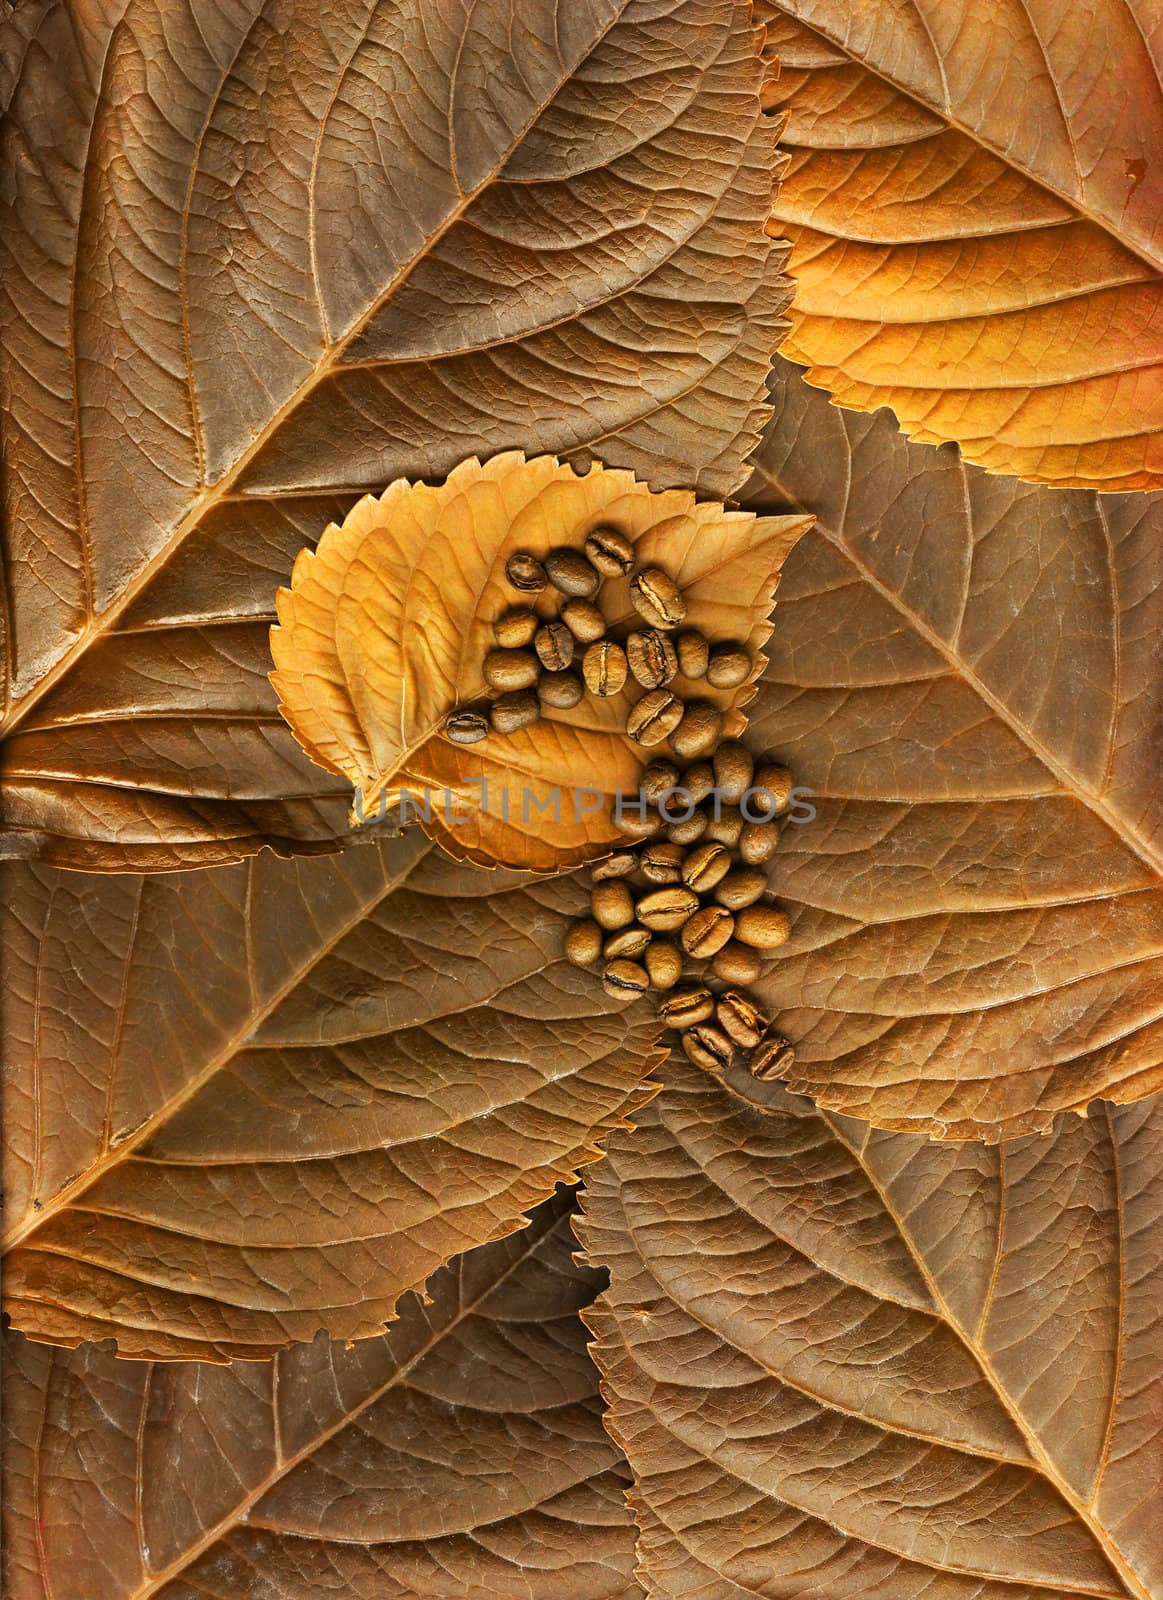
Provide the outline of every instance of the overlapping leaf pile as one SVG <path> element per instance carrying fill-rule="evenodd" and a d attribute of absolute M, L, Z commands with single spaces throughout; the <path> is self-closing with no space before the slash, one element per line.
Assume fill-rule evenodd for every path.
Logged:
<path fill-rule="evenodd" d="M 1163 1593 L 1151 1493 L 1163 1467 L 1161 1089 L 1163 1081 L 1162 499 L 1023 486 L 901 437 L 892 418 L 841 413 L 784 363 L 750 481 L 787 294 L 778 230 L 793 232 L 801 293 L 793 348 L 849 407 L 891 402 L 911 431 L 1028 478 L 1138 489 L 1158 481 L 1157 74 L 1139 4 L 1002 10 L 987 28 L 970 9 L 759 0 L 767 41 L 737 0 L 494 0 L 441 4 L 26 0 L 0 26 L 6 689 L 1 769 L 7 1221 L 5 1590 L 16 1600 L 308 1600 L 327 1593 L 460 1600 L 845 1600 L 1152 1600 Z M 555 480 L 681 503 L 690 562 L 761 631 L 780 563 L 811 512 L 819 523 L 789 554 L 751 732 L 813 792 L 814 822 L 785 828 L 772 879 L 794 929 L 763 994 L 796 1044 L 795 1092 L 664 1062 L 650 1005 L 617 1008 L 558 953 L 579 882 L 457 864 L 417 833 L 349 837 L 350 780 L 307 759 L 279 714 L 266 639 L 296 556 L 392 482 L 503 475 L 520 449 Z M 487 619 L 448 549 L 424 571 L 459 673 Z M 790 110 L 791 178 L 769 232 L 778 109 Z M 570 1261 L 571 1182 L 582 1173 L 588 1267 Z M 591 1305 L 608 1418 L 577 1314 Z M 745 515 L 704 505 L 741 487 Z"/>
<path fill-rule="evenodd" d="M 763 236 L 773 189 L 774 124 L 759 111 L 763 65 L 745 7 L 719 0 L 489 0 L 466 11 L 364 0 L 343 9 L 252 0 L 205 15 L 195 0 L 114 0 L 97 21 L 56 0 L 4 21 L 4 69 L 9 79 L 0 223 L 9 653 L 0 752 L 6 848 L 69 867 L 158 870 L 236 860 L 268 843 L 284 853 L 329 847 L 347 832 L 346 787 L 304 759 L 279 715 L 266 675 L 274 593 L 301 547 L 365 491 L 402 476 L 443 478 L 461 459 L 534 443 L 537 452 L 598 457 L 663 489 L 679 483 L 719 497 L 736 490 L 767 412 L 763 382 L 788 296 L 780 252 Z"/>
<path fill-rule="evenodd" d="M 431 1279 L 425 1299 L 409 1295 L 390 1335 L 347 1347 L 323 1339 L 296 1346 L 271 1363 L 216 1368 L 113 1361 L 92 1345 L 71 1353 L 10 1339 L 5 1384 L 10 1417 L 5 1532 L 12 1594 L 69 1600 L 206 1600 L 253 1594 L 258 1572 L 267 1595 L 319 1595 L 331 1590 L 363 1600 L 388 1594 L 438 1600 L 454 1595 L 507 1600 L 625 1600 L 637 1593 L 631 1520 L 624 1503 L 625 1468 L 601 1425 L 596 1376 L 577 1314 L 600 1286 L 599 1276 L 571 1266 L 570 1194 L 566 1190 L 539 1210 L 524 1232 L 459 1258 Z"/>

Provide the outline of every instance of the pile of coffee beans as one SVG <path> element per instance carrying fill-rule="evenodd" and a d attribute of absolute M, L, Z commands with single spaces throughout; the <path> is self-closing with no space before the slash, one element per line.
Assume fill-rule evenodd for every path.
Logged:
<path fill-rule="evenodd" d="M 565 954 L 577 966 L 600 967 L 604 988 L 612 997 L 630 999 L 651 990 L 659 992 L 660 1017 L 681 1035 L 684 1052 L 696 1065 L 720 1074 L 743 1052 L 752 1074 L 763 1079 L 787 1076 L 795 1051 L 743 987 L 759 978 L 765 958 L 784 944 L 790 934 L 787 914 L 769 898 L 766 868 L 778 846 L 780 823 L 793 789 L 790 771 L 776 762 L 756 761 L 739 740 L 722 740 L 707 758 L 680 768 L 668 759 L 655 760 L 643 772 L 639 794 L 615 801 L 614 822 L 629 842 L 591 869 L 591 917 L 573 924 L 566 935 Z"/>
<path fill-rule="evenodd" d="M 771 1025 L 747 987 L 789 935 L 788 917 L 769 897 L 767 873 L 792 790 L 792 775 L 777 761 L 756 761 L 742 741 L 724 738 L 723 714 L 712 699 L 675 693 L 676 679 L 728 691 L 749 681 L 756 666 L 749 648 L 739 641 L 711 641 L 688 621 L 688 602 L 675 580 L 657 565 L 637 567 L 632 544 L 619 529 L 604 524 L 591 530 L 582 547 L 560 546 L 541 559 L 519 550 L 506 561 L 506 578 L 525 601 L 507 608 L 493 623 L 495 645 L 485 655 L 482 671 L 492 697 L 487 709 L 458 708 L 446 719 L 445 732 L 455 743 L 470 744 L 534 724 L 546 708 L 571 709 L 588 693 L 602 698 L 632 690 L 625 728 L 630 739 L 657 754 L 643 772 L 639 794 L 615 799 L 612 821 L 628 842 L 592 868 L 591 917 L 570 926 L 565 941 L 565 956 L 578 967 L 600 967 L 605 992 L 622 1000 L 657 991 L 660 1017 L 679 1034 L 688 1059 L 710 1072 L 723 1073 L 743 1052 L 756 1078 L 783 1078 L 794 1063 L 794 1047 Z M 603 579 L 629 579 L 629 598 L 638 620 L 614 637 L 600 603 Z"/>
<path fill-rule="evenodd" d="M 630 738 L 643 747 L 668 744 L 682 762 L 711 754 L 723 733 L 723 716 L 714 701 L 698 696 L 684 700 L 671 687 L 678 676 L 723 690 L 743 685 L 755 669 L 752 654 L 742 642 L 709 642 L 697 628 L 684 626 L 688 605 L 677 583 L 658 566 L 636 567 L 632 544 L 618 528 L 605 525 L 593 528 L 581 547 L 559 546 L 540 559 L 528 552 L 517 551 L 506 561 L 506 580 L 526 601 L 509 607 L 493 623 L 495 646 L 486 653 L 481 669 L 492 698 L 486 708 L 459 707 L 447 716 L 444 732 L 452 742 L 473 745 L 492 733 L 511 734 L 537 721 L 545 708 L 570 710 L 588 693 L 604 699 L 629 686 L 644 691 L 629 708 L 626 727 Z M 629 597 L 639 624 L 611 638 L 609 622 L 601 607 L 601 588 L 605 578 L 629 579 Z M 544 616 L 532 604 L 554 596 L 556 615 Z"/>

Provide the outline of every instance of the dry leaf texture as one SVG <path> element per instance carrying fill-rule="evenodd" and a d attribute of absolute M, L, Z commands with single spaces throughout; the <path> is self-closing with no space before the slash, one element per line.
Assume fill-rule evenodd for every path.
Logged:
<path fill-rule="evenodd" d="M 830 1116 L 772 1086 L 738 1085 L 759 1107 L 677 1060 L 633 1138 L 616 1137 L 587 1189 L 585 1233 L 591 1260 L 611 1267 L 611 1289 L 589 1314 L 613 1429 L 635 1473 L 641 1579 L 657 1600 L 1014 1600 L 1148 1600 L 1163 1588 L 1157 1493 L 1163 1461 L 1163 1101 L 1096 1110 L 1088 1120 L 1069 1119 L 1052 1138 L 951 1147 Z"/>
<path fill-rule="evenodd" d="M 763 987 L 798 1046 L 794 1089 L 878 1125 L 954 1138 L 999 1138 L 1047 1128 L 1060 1111 L 1085 1107 L 1097 1095 L 1128 1102 L 1163 1086 L 1163 677 L 1163 498 L 1035 489 L 961 465 L 955 452 L 908 444 L 890 420 L 838 411 L 781 362 L 778 420 L 762 450 L 748 501 L 759 510 L 801 504 L 820 517 L 787 564 L 766 676 L 750 712 L 754 739 L 778 749 L 814 796 L 817 820 L 785 830 L 772 881 L 794 918 L 793 937 Z"/>
<path fill-rule="evenodd" d="M 323 1327 L 337 1339 L 378 1334 L 398 1298 L 458 1252 L 519 1228 L 524 1213 L 597 1154 L 597 1142 L 641 1101 L 659 1027 L 648 1001 L 622 1010 L 559 955 L 563 915 L 578 915 L 586 900 L 579 883 L 487 876 L 449 861 L 415 831 L 394 842 L 300 863 L 269 857 L 197 873 L 90 876 L 14 863 L 5 868 L 7 1211 L 5 1301 L 14 1325 L 36 1339 L 67 1344 L 114 1335 L 122 1355 L 176 1359 L 260 1358 Z"/>
<path fill-rule="evenodd" d="M 793 241 L 794 330 L 784 349 L 844 405 L 868 411 L 889 404 L 911 437 L 931 442 L 956 440 L 970 461 L 1034 481 L 1128 491 L 1163 487 L 1163 60 L 1157 14 L 1150 0 L 1011 0 L 987 5 L 962 0 L 761 0 L 783 71 L 772 98 L 791 118 L 782 139 L 792 158 L 775 208 L 776 230 Z"/>
<path fill-rule="evenodd" d="M 295 553 L 363 492 L 403 475 L 443 477 L 464 457 L 524 445 L 561 453 L 593 451 L 657 484 L 683 483 L 720 497 L 736 489 L 765 415 L 764 379 L 787 297 L 781 250 L 763 235 L 773 184 L 774 122 L 760 111 L 761 35 L 735 0 L 337 0 L 245 0 L 229 5 L 177 0 L 58 1 L 5 11 L 0 77 L 9 106 L 0 147 L 0 392 L 6 411 L 4 463 L 6 698 L 1 712 L 4 850 L 72 867 L 153 870 L 237 860 L 268 842 L 284 853 L 327 847 L 348 830 L 339 787 L 301 756 L 266 684 L 266 623 Z"/>
<path fill-rule="evenodd" d="M 504 577 L 507 558 L 521 549 L 542 557 L 559 544 L 580 548 L 591 528 L 613 524 L 631 540 L 639 567 L 663 567 L 683 589 L 690 621 L 710 639 L 746 641 L 760 672 L 780 567 L 811 519 L 803 516 L 761 518 L 696 500 L 689 491 L 652 492 L 629 473 L 594 466 L 583 476 L 553 459 L 510 452 L 481 465 L 475 458 L 462 463 L 439 488 L 398 480 L 378 499 L 367 497 L 296 562 L 292 589 L 279 591 L 279 624 L 270 635 L 280 709 L 312 757 L 354 784 L 363 814 L 374 817 L 406 790 L 423 810 L 423 824 L 451 854 L 483 864 L 552 871 L 608 852 L 618 839 L 609 804 L 615 792 L 636 792 L 641 771 L 654 752 L 637 747 L 625 734 L 626 714 L 641 691 L 635 684 L 607 699 L 588 695 L 571 711 L 550 710 L 530 728 L 465 747 L 451 742 L 442 731 L 447 713 L 488 694 L 481 663 L 493 643 L 492 622 L 519 597 Z M 724 711 L 726 734 L 741 734 L 754 686 L 721 691 L 679 678 L 675 692 L 716 700 Z M 600 601 L 610 623 L 641 624 L 629 601 L 628 580 L 605 581 Z M 537 601 L 546 619 L 556 615 L 553 595 Z"/>
<path fill-rule="evenodd" d="M 525 1232 L 462 1256 L 431 1279 L 426 1300 L 409 1294 L 391 1335 L 346 1348 L 320 1338 L 264 1364 L 215 1368 L 119 1361 L 94 1345 L 63 1353 L 9 1335 L 6 1364 L 6 1594 L 13 1600 L 312 1600 L 328 1594 L 358 1600 L 624 1600 L 641 1593 L 633 1578 L 633 1530 L 624 1501 L 625 1467 L 601 1425 L 596 1376 L 577 1314 L 600 1286 L 599 1275 L 571 1266 L 568 1193 L 541 1207 Z"/>

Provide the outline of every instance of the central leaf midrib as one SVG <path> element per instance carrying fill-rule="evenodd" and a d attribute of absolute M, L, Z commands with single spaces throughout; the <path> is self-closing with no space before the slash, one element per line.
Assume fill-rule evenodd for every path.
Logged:
<path fill-rule="evenodd" d="M 944 661 L 953 674 L 975 694 L 1056 780 L 1061 790 L 1091 810 L 1126 848 L 1142 861 L 1156 878 L 1163 878 L 1163 850 L 1158 851 L 1130 825 L 1126 819 L 1098 795 L 1085 789 L 1080 778 L 1059 760 L 1014 713 L 954 649 L 864 563 L 839 532 L 820 519 L 816 525 L 820 533 L 846 559 L 859 575 L 913 630 Z M 755 469 L 768 485 L 799 506 L 799 497 L 759 463 Z"/>
<path fill-rule="evenodd" d="M 281 1461 L 223 1517 L 165 1568 L 155 1573 L 147 1583 L 134 1589 L 127 1600 L 146 1600 L 191 1567 L 194 1562 L 229 1531 L 249 1521 L 249 1513 L 269 1491 L 396 1386 L 521 1266 L 530 1258 L 534 1251 L 563 1219 L 555 1215 L 551 1224 L 530 1241 L 524 1250 L 471 1299 L 459 1302 L 454 1314 L 402 1364 L 394 1368 L 388 1378 L 343 1412 L 336 1422 L 321 1430 L 296 1452 Z M 276 1368 L 280 1357 L 274 1357 Z"/>
<path fill-rule="evenodd" d="M 38 1210 L 31 1210 L 26 1218 L 0 1240 L 0 1256 L 17 1248 L 93 1186 L 108 1171 L 121 1163 L 189 1101 L 252 1039 L 260 1025 L 304 982 L 307 976 L 355 928 L 361 925 L 380 903 L 406 882 L 435 846 L 428 844 L 402 874 L 394 876 L 386 872 L 373 894 L 358 898 L 353 915 L 344 919 L 332 934 L 312 946 L 308 955 L 262 1003 L 249 1006 L 239 1024 L 217 1048 L 208 1062 L 157 1110 L 120 1143 L 104 1151 L 96 1161 Z M 253 859 L 247 863 L 248 875 L 253 874 L 255 864 Z"/>
<path fill-rule="evenodd" d="M 1116 837 L 1158 877 L 1163 877 L 1163 851 L 1157 852 L 1101 796 L 1088 792 L 1071 769 L 1058 760 L 1033 731 L 1014 714 L 984 681 L 900 596 L 883 584 L 846 543 L 826 527 L 822 527 L 825 537 L 842 551 L 871 587 L 908 621 L 918 635 L 935 650 L 1001 721 L 1005 723 L 1066 790 L 1098 816 Z"/>
<path fill-rule="evenodd" d="M 665 1282 L 647 1256 L 634 1225 L 622 1205 L 628 1235 L 634 1243 L 643 1270 L 662 1294 L 679 1306 L 683 1314 L 721 1343 L 727 1344 L 771 1378 L 829 1412 L 898 1437 L 940 1447 L 954 1455 L 1031 1471 L 1040 1471 L 1034 1458 L 1005 1454 L 976 1443 L 958 1443 L 919 1426 L 912 1428 L 900 1421 L 862 1411 L 827 1395 L 824 1390 L 792 1376 L 761 1352 L 747 1347 L 729 1331 L 729 1325 L 720 1326 L 692 1305 L 677 1298 L 678 1292 Z M 672 1128 L 667 1129 L 707 1182 L 778 1243 L 783 1245 L 805 1264 L 840 1285 L 884 1304 L 930 1320 L 935 1326 L 943 1321 L 938 1308 L 926 1309 L 845 1276 L 795 1240 L 791 1230 L 782 1232 L 747 1206 L 705 1168 L 686 1140 Z"/>
<path fill-rule="evenodd" d="M 1112 1570 L 1133 1600 L 1152 1600 L 1151 1595 L 1127 1563 L 1104 1524 L 1095 1516 L 1092 1504 L 1083 1502 L 1061 1473 L 1001 1379 L 986 1349 L 954 1314 L 924 1255 L 862 1151 L 849 1139 L 835 1113 L 821 1109 L 818 1116 L 840 1145 L 848 1150 L 876 1194 L 932 1296 L 942 1320 L 962 1344 L 1026 1444 L 1037 1467 L 1095 1541 Z"/>

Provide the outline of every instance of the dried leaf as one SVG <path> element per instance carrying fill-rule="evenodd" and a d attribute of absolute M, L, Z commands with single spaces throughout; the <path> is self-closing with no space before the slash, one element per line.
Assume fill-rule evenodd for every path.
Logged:
<path fill-rule="evenodd" d="M 1157 648 L 1163 633 L 1163 496 L 1108 496 L 1030 488 L 962 466 L 954 452 L 909 445 L 886 418 L 839 412 L 781 363 L 778 422 L 762 449 L 748 501 L 758 510 L 795 503 L 818 513 L 819 525 L 796 549 L 784 575 L 770 665 L 750 713 L 754 740 L 777 748 L 813 796 L 817 820 L 784 831 L 773 884 L 794 917 L 793 935 L 763 988 L 798 1047 L 794 1089 L 880 1126 L 953 1138 L 994 1138 L 1047 1129 L 1060 1111 L 1082 1109 L 1097 1096 L 1128 1102 L 1163 1087 L 1163 691 Z"/>
<path fill-rule="evenodd" d="M 579 914 L 586 896 L 577 881 L 489 877 L 449 862 L 414 830 L 398 841 L 292 864 L 270 858 L 189 874 L 88 876 L 13 863 L 5 869 L 7 1212 L 5 1301 L 14 1325 L 36 1339 L 66 1344 L 115 1336 L 121 1354 L 166 1359 L 261 1358 L 324 1327 L 336 1339 L 379 1334 L 397 1299 L 457 1252 L 520 1228 L 523 1214 L 597 1154 L 598 1141 L 648 1094 L 641 1080 L 658 1058 L 654 1009 L 644 1000 L 622 1010 L 559 955 L 563 916 Z"/>
<path fill-rule="evenodd" d="M 676 1059 L 634 1137 L 617 1136 L 587 1188 L 585 1234 L 591 1261 L 610 1265 L 612 1286 L 589 1314 L 613 1429 L 633 1468 L 642 1578 L 649 1595 L 744 1600 L 1072 1600 L 1079 1596 L 1148 1600 L 1163 1584 L 1155 1499 L 1163 1455 L 1163 1177 L 1163 1102 L 1096 1110 L 1088 1121 L 1069 1120 L 1052 1139 L 1031 1138 L 998 1147 L 944 1146 L 817 1112 L 773 1086 L 733 1082 L 752 1104 Z"/>
<path fill-rule="evenodd" d="M 654 753 L 629 741 L 624 728 L 638 685 L 603 700 L 588 694 L 574 710 L 550 711 L 530 728 L 463 747 L 444 736 L 446 714 L 487 694 L 481 661 L 494 642 L 491 623 L 519 597 L 506 581 L 505 562 L 519 549 L 542 557 L 559 544 L 581 545 L 590 528 L 612 523 L 631 540 L 640 566 L 659 565 L 682 587 L 692 621 L 711 639 L 744 639 L 754 653 L 759 673 L 780 566 L 811 518 L 761 518 L 696 501 L 689 491 L 652 492 L 629 473 L 594 466 L 583 477 L 548 456 L 529 461 L 514 451 L 482 464 L 467 460 L 438 488 L 398 480 L 378 499 L 367 497 L 296 562 L 292 590 L 279 591 L 279 625 L 270 635 L 280 709 L 313 759 L 348 778 L 360 796 L 360 811 L 374 817 L 408 791 L 425 807 L 422 823 L 451 854 L 483 864 L 548 871 L 606 853 L 619 837 L 609 813 L 613 793 L 637 790 L 640 772 Z M 722 705 L 728 735 L 741 734 L 753 686 L 717 691 L 700 682 L 689 690 Z M 612 624 L 637 621 L 625 580 L 606 580 L 601 606 Z M 538 604 L 546 618 L 556 614 L 550 597 Z"/>
<path fill-rule="evenodd" d="M 472 451 L 485 456 L 516 446 L 601 457 L 659 485 L 682 483 L 719 497 L 735 490 L 766 413 L 763 384 L 787 295 L 780 250 L 764 234 L 773 184 L 774 124 L 759 108 L 764 65 L 746 7 L 719 0 L 525 0 L 440 8 L 420 1 L 206 5 L 187 0 L 120 0 L 84 9 L 59 1 L 24 6 L 2 29 L 0 85 L 11 102 L 0 147 L 0 396 L 6 409 L 4 467 L 7 698 L 2 709 L 3 852 L 85 869 L 160 870 L 237 860 L 268 843 L 283 853 L 329 848 L 348 831 L 344 787 L 305 760 L 279 716 L 267 681 L 266 625 L 295 552 L 364 492 L 403 474 L 441 478 Z"/>
<path fill-rule="evenodd" d="M 790 267 L 797 282 L 793 333 L 783 348 L 843 405 L 869 411 L 888 404 L 910 437 L 932 443 L 955 439 L 971 462 L 1037 482 L 1121 490 L 1163 488 L 1163 65 L 1157 21 L 1146 0 L 1083 0 L 1065 7 L 1049 4 L 986 6 L 963 0 L 906 8 L 890 0 L 760 0 L 783 73 L 770 98 L 791 116 L 784 139 L 791 158 L 775 210 L 775 230 L 794 244 Z"/>
<path fill-rule="evenodd" d="M 319 1339 L 263 1364 L 219 1368 L 120 1362 L 95 1346 L 61 1353 L 10 1336 L 6 1357 L 5 1594 L 15 1600 L 261 1600 L 341 1594 L 353 1600 L 629 1600 L 636 1594 L 632 1526 L 624 1501 L 625 1465 L 601 1426 L 597 1382 L 577 1313 L 601 1285 L 597 1274 L 571 1267 L 568 1192 L 542 1206 L 525 1232 L 460 1257 L 430 1280 L 427 1299 L 408 1295 L 391 1335 L 348 1348 Z"/>

